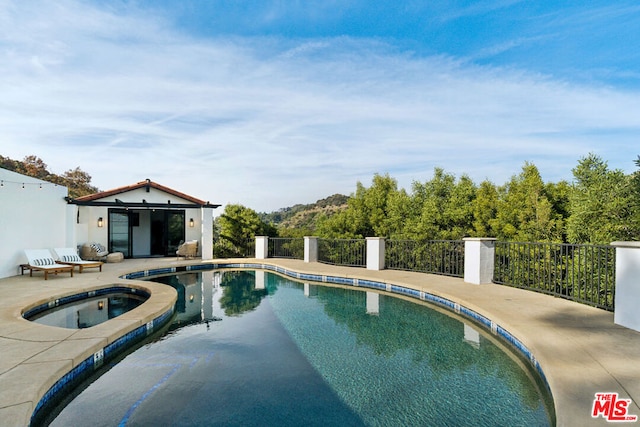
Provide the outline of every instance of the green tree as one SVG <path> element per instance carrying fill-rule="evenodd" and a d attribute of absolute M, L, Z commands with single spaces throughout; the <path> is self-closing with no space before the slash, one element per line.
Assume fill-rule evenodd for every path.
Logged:
<path fill-rule="evenodd" d="M 526 162 L 520 174 L 512 177 L 508 183 L 499 189 L 499 200 L 497 205 L 496 218 L 489 223 L 496 232 L 496 237 L 502 240 L 534 241 L 561 241 L 563 234 L 563 219 L 561 214 L 555 211 L 552 203 L 547 195 L 547 188 L 543 182 L 536 166 L 530 163 Z"/>
<path fill-rule="evenodd" d="M 59 183 L 67 187 L 69 192 L 70 197 L 74 198 L 95 193 L 99 191 L 98 188 L 90 184 L 92 178 L 88 173 L 83 171 L 78 166 L 75 169 L 64 172 Z"/>
<path fill-rule="evenodd" d="M 100 190 L 96 187 L 91 185 L 91 176 L 77 167 L 75 169 L 66 171 L 63 175 L 54 174 L 49 171 L 48 167 L 44 161 L 35 155 L 25 156 L 24 161 L 17 161 L 6 157 L 0 156 L 0 167 L 29 176 L 67 187 L 69 192 L 69 196 L 73 198 L 95 193 Z"/>
<path fill-rule="evenodd" d="M 45 180 L 50 177 L 51 173 L 48 171 L 47 166 L 42 159 L 34 155 L 30 155 L 25 157 L 22 163 L 23 167 L 22 168 L 23 170 L 19 172 L 25 175 L 40 179 Z"/>
<path fill-rule="evenodd" d="M 567 239 L 572 243 L 607 244 L 616 240 L 632 240 L 637 237 L 637 231 L 633 227 L 633 178 L 624 174 L 621 170 L 609 170 L 607 163 L 598 156 L 592 153 L 580 160 L 578 164 L 573 170 L 574 180 L 569 196 L 570 206 L 570 215 L 567 222 Z"/>
<path fill-rule="evenodd" d="M 393 198 L 397 190 L 397 181 L 388 175 L 375 174 L 373 179 L 371 187 L 367 188 L 358 181 L 356 191 L 348 200 L 348 208 L 330 217 L 323 216 L 319 220 L 317 230 L 319 236 L 327 238 L 353 238 L 378 237 L 388 237 L 393 227 L 389 215 Z"/>
<path fill-rule="evenodd" d="M 414 182 L 412 187 L 413 191 L 412 198 L 413 211 L 419 211 L 419 217 L 411 217 L 407 223 L 407 234 L 418 240 L 429 239 L 459 239 L 472 233 L 473 229 L 473 202 L 476 197 L 477 187 L 469 177 L 464 174 L 457 182 L 454 175 L 447 173 L 442 168 L 436 168 L 432 179 L 424 183 Z"/>
<path fill-rule="evenodd" d="M 230 204 L 225 206 L 224 212 L 216 220 L 214 225 L 217 229 L 214 235 L 218 238 L 214 245 L 214 253 L 217 257 L 240 256 L 244 256 L 252 244 L 252 240 L 257 236 L 261 235 L 273 237 L 278 235 L 274 227 L 262 221 L 256 211 L 238 204 Z"/>
<path fill-rule="evenodd" d="M 497 214 L 498 198 L 498 190 L 492 182 L 485 180 L 480 185 L 476 193 L 476 197 L 473 203 L 473 237 L 496 237 L 497 234 L 491 223 L 495 220 Z"/>

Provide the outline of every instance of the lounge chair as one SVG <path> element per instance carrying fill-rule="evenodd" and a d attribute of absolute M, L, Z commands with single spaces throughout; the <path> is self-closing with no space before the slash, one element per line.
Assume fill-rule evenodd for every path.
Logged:
<path fill-rule="evenodd" d="M 72 248 L 55 248 L 53 250 L 57 257 L 57 262 L 63 264 L 71 265 L 75 267 L 77 266 L 79 270 L 79 273 L 82 273 L 84 268 L 98 268 L 101 273 L 103 262 L 99 261 L 90 261 L 82 260 L 75 250 Z"/>
<path fill-rule="evenodd" d="M 57 263 L 51 254 L 49 250 L 43 249 L 36 249 L 34 250 L 26 250 L 24 251 L 28 261 L 28 267 L 30 270 L 30 276 L 32 276 L 34 271 L 43 271 L 45 280 L 47 281 L 49 273 L 70 272 L 72 278 L 74 267 L 69 265 Z"/>
<path fill-rule="evenodd" d="M 176 252 L 177 257 L 193 258 L 197 256 L 198 246 L 198 240 L 191 240 L 193 241 L 188 241 L 181 244 Z"/>

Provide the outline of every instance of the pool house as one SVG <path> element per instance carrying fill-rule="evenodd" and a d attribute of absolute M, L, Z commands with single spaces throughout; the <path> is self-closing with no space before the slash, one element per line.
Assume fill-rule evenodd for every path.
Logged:
<path fill-rule="evenodd" d="M 138 183 L 73 199 L 68 199 L 68 203 L 77 206 L 78 242 L 96 242 L 102 244 L 110 253 L 121 252 L 125 258 L 137 258 L 174 256 L 179 245 L 186 241 L 198 240 L 198 256 L 207 259 L 212 258 L 212 244 L 203 245 L 203 242 L 213 242 L 213 210 L 219 206 L 164 186 L 148 179 Z"/>

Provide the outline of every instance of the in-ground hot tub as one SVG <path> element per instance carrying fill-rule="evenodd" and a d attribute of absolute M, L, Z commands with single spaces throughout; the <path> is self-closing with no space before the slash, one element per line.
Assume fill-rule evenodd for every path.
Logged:
<path fill-rule="evenodd" d="M 145 291 L 133 288 L 119 286 L 94 291 L 90 291 L 59 298 L 26 310 L 22 315 L 25 319 L 46 325 L 74 329 L 81 329 L 94 326 L 121 315 L 139 306 L 151 296 Z"/>

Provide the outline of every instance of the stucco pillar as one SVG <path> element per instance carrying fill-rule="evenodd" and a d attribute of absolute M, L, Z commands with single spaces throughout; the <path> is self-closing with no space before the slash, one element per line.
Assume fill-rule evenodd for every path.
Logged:
<path fill-rule="evenodd" d="M 366 268 L 369 270 L 381 270 L 385 269 L 385 239 L 378 237 L 366 237 Z"/>
<path fill-rule="evenodd" d="M 616 259 L 615 300 L 614 323 L 640 332 L 640 312 L 638 308 L 640 301 L 640 242 L 614 242 L 610 244 L 616 248 Z"/>
<path fill-rule="evenodd" d="M 201 228 L 201 255 L 202 259 L 213 259 L 213 208 L 202 208 Z"/>
<path fill-rule="evenodd" d="M 495 259 L 495 238 L 464 238 L 465 246 L 464 271 L 464 281 L 473 284 L 487 284 L 492 283 L 494 273 Z"/>
<path fill-rule="evenodd" d="M 318 262 L 318 238 L 313 236 L 304 236 L 304 262 Z"/>
<path fill-rule="evenodd" d="M 255 249 L 255 259 L 264 259 L 268 258 L 268 236 L 256 236 Z"/>

